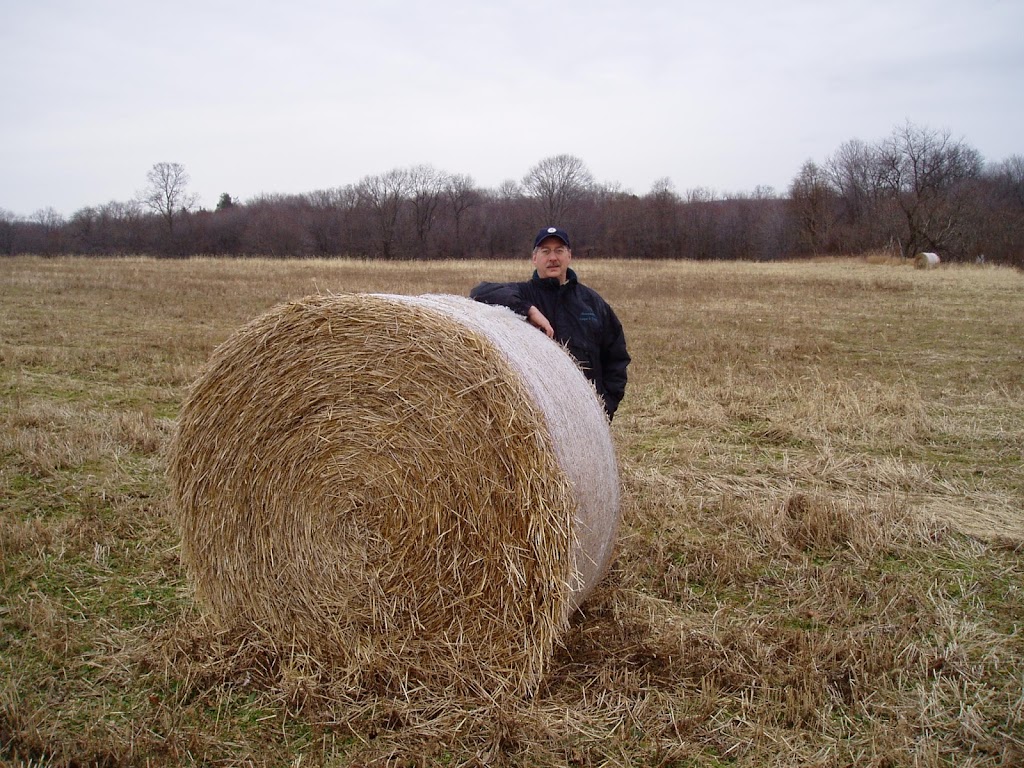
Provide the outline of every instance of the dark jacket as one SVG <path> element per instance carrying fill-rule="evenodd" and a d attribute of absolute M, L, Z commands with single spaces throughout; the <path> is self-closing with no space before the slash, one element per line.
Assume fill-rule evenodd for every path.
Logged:
<path fill-rule="evenodd" d="M 532 306 L 536 306 L 553 326 L 556 340 L 565 344 L 603 400 L 609 419 L 613 416 L 624 394 L 627 380 L 626 370 L 630 360 L 621 323 L 610 306 L 597 292 L 578 282 L 575 272 L 569 268 L 566 283 L 561 286 L 556 278 L 540 278 L 535 270 L 531 280 L 523 282 L 499 283 L 483 282 L 472 289 L 470 297 L 483 303 L 506 306 L 524 317 Z"/>

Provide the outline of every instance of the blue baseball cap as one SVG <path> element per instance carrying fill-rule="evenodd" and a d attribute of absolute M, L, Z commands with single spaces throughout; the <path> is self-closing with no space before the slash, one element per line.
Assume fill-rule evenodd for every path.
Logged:
<path fill-rule="evenodd" d="M 564 243 L 567 248 L 571 248 L 569 237 L 567 233 L 563 230 L 553 226 L 541 229 L 534 241 L 534 250 L 547 238 L 552 237 L 560 239 Z"/>

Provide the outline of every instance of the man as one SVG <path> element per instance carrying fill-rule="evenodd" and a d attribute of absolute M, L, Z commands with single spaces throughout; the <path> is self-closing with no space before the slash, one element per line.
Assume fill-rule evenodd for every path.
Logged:
<path fill-rule="evenodd" d="M 505 306 L 522 315 L 533 325 L 567 347 L 602 399 L 609 419 L 613 417 L 624 394 L 627 380 L 626 370 L 630 360 L 621 324 L 612 309 L 598 293 L 578 282 L 576 273 L 569 267 L 572 257 L 569 235 L 564 231 L 554 226 L 542 229 L 535 237 L 531 260 L 535 270 L 530 281 L 505 283 L 482 282 L 471 290 L 470 297 L 484 303 Z"/>

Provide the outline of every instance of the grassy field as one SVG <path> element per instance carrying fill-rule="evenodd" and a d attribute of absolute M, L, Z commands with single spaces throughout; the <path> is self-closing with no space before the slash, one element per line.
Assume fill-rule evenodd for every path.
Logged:
<path fill-rule="evenodd" d="M 251 634 L 216 630 L 194 606 L 181 568 L 163 458 L 183 396 L 214 348 L 244 322 L 282 301 L 320 292 L 466 293 L 477 280 L 520 277 L 528 262 L 378 264 L 337 261 L 0 259 L 0 762 L 17 766 L 343 766 L 347 765 L 686 766 L 1024 766 L 1024 273 L 986 266 L 925 270 L 853 259 L 806 264 L 576 262 L 577 271 L 618 309 L 634 357 L 626 399 L 613 425 L 622 481 L 624 521 L 613 570 L 564 638 L 537 697 L 522 701 L 394 700 L 335 681 L 328 667 Z"/>

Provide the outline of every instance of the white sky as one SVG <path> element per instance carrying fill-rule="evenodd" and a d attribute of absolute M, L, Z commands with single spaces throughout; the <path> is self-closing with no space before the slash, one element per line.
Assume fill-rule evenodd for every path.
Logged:
<path fill-rule="evenodd" d="M 731 0 L 422 0 L 312 0 L 223 2 L 218 0 L 0 0 L 0 207 L 23 216 L 50 205 L 67 216 L 83 206 L 128 199 L 145 186 L 145 174 L 156 161 L 184 163 L 202 205 L 212 208 L 223 191 L 242 201 L 260 193 L 299 193 L 357 182 L 363 176 L 421 163 L 472 176 L 479 186 L 494 188 L 552 154 L 580 156 L 597 179 L 643 194 L 661 177 L 669 177 L 679 192 L 700 186 L 733 193 L 768 184 L 783 193 L 806 159 L 823 160 L 851 138 L 875 142 L 906 121 L 963 138 L 990 162 L 1024 152 L 1024 3 L 1019 0 Z"/>

